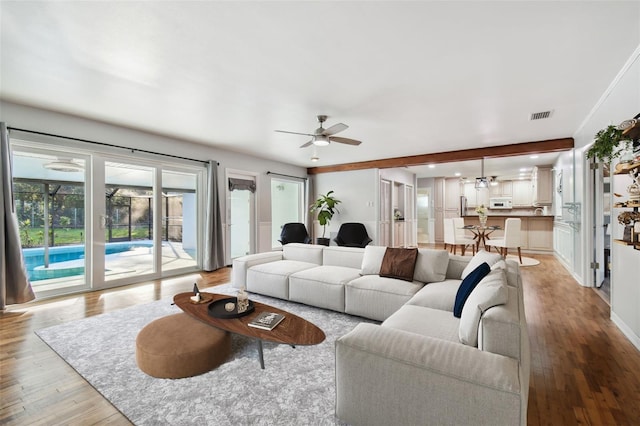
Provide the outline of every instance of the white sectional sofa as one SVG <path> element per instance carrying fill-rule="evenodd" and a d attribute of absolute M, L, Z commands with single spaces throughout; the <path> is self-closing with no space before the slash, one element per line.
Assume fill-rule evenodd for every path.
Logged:
<path fill-rule="evenodd" d="M 364 249 L 287 243 L 281 251 L 244 256 L 233 261 L 232 284 L 236 287 L 246 286 L 248 291 L 263 294 L 381 321 L 381 324 L 362 323 L 336 341 L 336 414 L 341 421 L 354 425 L 481 424 L 501 425 L 526 424 L 530 366 L 530 353 L 519 267 L 517 262 L 501 260 L 500 255 L 481 252 L 472 258 L 452 255 L 443 250 L 419 249 L 412 281 L 378 276 L 386 247 L 368 246 Z M 453 315 L 456 295 L 464 277 L 478 265 L 486 261 L 493 269 L 469 295 L 459 318 Z"/>

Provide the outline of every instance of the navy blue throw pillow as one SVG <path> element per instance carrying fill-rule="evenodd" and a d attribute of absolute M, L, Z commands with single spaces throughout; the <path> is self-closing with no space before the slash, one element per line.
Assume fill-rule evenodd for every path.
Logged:
<path fill-rule="evenodd" d="M 480 265 L 464 278 L 457 292 L 455 300 L 453 313 L 455 317 L 460 318 L 465 303 L 468 297 L 479 282 L 489 273 L 491 269 L 487 262 L 485 262 Z"/>

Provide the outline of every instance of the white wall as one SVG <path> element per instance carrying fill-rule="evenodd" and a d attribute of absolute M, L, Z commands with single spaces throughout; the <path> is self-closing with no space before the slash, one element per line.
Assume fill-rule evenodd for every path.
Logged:
<path fill-rule="evenodd" d="M 132 148 L 202 160 L 215 160 L 219 162 L 219 188 L 222 206 L 222 217 L 226 219 L 226 186 L 224 177 L 226 168 L 259 173 L 257 181 L 257 215 L 258 223 L 264 223 L 269 231 L 265 236 L 258 233 L 257 247 L 259 252 L 271 250 L 270 226 L 271 220 L 271 196 L 270 177 L 266 175 L 267 171 L 301 177 L 307 177 L 305 168 L 220 149 L 180 139 L 167 137 L 64 114 L 39 109 L 0 100 L 0 121 L 6 122 L 7 126 L 77 138 Z M 117 150 L 116 153 L 122 154 L 123 150 Z M 223 230 L 227 227 L 223 222 Z"/>
<path fill-rule="evenodd" d="M 575 174 L 576 180 L 576 201 L 588 200 L 589 186 L 582 183 L 588 182 L 589 170 L 585 166 L 584 153 L 593 140 L 595 133 L 610 124 L 617 124 L 624 120 L 631 118 L 640 112 L 640 44 L 621 71 L 596 105 L 591 113 L 574 136 L 576 148 Z M 638 287 L 637 266 L 640 262 L 640 251 L 616 244 L 612 244 L 611 295 L 611 317 L 628 338 L 640 349 L 640 287 Z M 586 231 L 575 236 L 574 247 L 585 247 L 587 254 L 592 246 L 591 234 Z M 574 269 L 576 274 L 584 278 L 591 273 L 589 269 L 588 255 L 582 254 L 582 263 L 576 262 Z M 593 222 L 590 205 L 582 208 L 582 230 L 591 229 Z M 612 209 L 613 236 L 619 235 L 616 217 L 620 210 Z M 617 257 L 622 255 L 635 259 L 622 262 Z"/>
<path fill-rule="evenodd" d="M 311 204 L 321 194 L 326 194 L 329 190 L 334 190 L 334 196 L 342 202 L 338 206 L 340 213 L 335 215 L 333 219 L 327 227 L 325 237 L 329 237 L 331 232 L 337 232 L 341 223 L 352 222 L 359 222 L 364 224 L 369 235 L 373 240 L 373 244 L 376 244 L 377 238 L 378 195 L 378 169 L 367 169 L 365 170 L 325 173 L 312 176 L 313 182 L 313 191 L 310 202 Z M 314 217 L 313 226 L 314 238 L 322 236 L 322 229 Z"/>

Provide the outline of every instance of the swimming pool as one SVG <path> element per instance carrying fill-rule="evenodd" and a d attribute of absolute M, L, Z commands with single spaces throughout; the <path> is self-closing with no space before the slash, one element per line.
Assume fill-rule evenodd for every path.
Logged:
<path fill-rule="evenodd" d="M 71 245 L 67 246 L 58 246 L 49 248 L 49 268 L 44 267 L 44 247 L 23 249 L 23 253 L 29 279 L 34 281 L 80 275 L 84 274 L 84 265 L 85 249 L 84 245 Z M 149 240 L 141 240 L 139 241 L 130 241 L 110 243 L 105 244 L 105 251 L 106 255 L 128 251 L 138 247 L 149 247 L 153 246 L 153 242 Z"/>

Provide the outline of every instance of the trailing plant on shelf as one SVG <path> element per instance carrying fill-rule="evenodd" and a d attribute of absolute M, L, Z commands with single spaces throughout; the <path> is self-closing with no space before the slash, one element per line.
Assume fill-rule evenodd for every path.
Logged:
<path fill-rule="evenodd" d="M 335 191 L 330 191 L 324 195 L 320 195 L 318 199 L 310 206 L 310 212 L 314 215 L 317 211 L 317 218 L 320 224 L 323 228 L 322 239 L 325 239 L 325 235 L 326 227 L 330 222 L 336 212 L 339 213 L 339 211 L 336 207 L 341 201 L 337 199 L 332 195 Z"/>
<path fill-rule="evenodd" d="M 624 132 L 616 127 L 618 126 L 609 125 L 604 129 L 602 129 L 596 133 L 594 142 L 587 152 L 587 158 L 594 158 L 599 161 L 607 163 L 627 152 L 631 149 L 631 140 L 625 140 L 622 134 Z"/>

